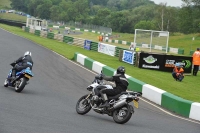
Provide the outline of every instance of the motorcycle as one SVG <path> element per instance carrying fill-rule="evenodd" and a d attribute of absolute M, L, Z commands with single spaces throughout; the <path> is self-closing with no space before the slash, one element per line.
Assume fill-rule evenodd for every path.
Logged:
<path fill-rule="evenodd" d="M 96 76 L 95 77 L 95 78 L 91 85 L 88 86 L 87 89 L 90 93 L 81 97 L 78 101 L 76 105 L 76 112 L 81 115 L 83 115 L 87 113 L 92 109 L 97 113 L 102 114 L 106 114 L 109 116 L 113 117 L 113 119 L 116 123 L 121 124 L 123 124 L 129 121 L 132 116 L 133 112 L 134 114 L 134 109 L 132 105 L 128 104 L 131 103 L 133 101 L 135 107 L 138 108 L 138 105 L 139 97 L 143 95 L 142 94 L 141 92 L 135 92 L 131 91 L 123 92 L 122 93 L 115 96 L 108 96 L 109 103 L 109 107 L 107 108 L 100 108 L 99 106 L 104 103 L 103 99 L 101 97 L 98 93 L 98 90 L 102 88 L 112 89 L 114 88 L 110 85 L 106 85 L 103 80 L 101 80 L 98 78 L 102 75 L 100 74 Z"/>
<path fill-rule="evenodd" d="M 33 74 L 29 67 L 27 67 L 27 68 L 20 71 L 16 73 L 16 77 L 12 82 L 11 79 L 12 73 L 12 69 L 10 69 L 9 73 L 4 83 L 4 87 L 9 87 L 7 86 L 14 87 L 16 92 L 20 93 L 25 87 L 29 82 L 28 82 L 31 77 L 32 79 L 33 75 Z M 9 64 L 13 67 L 16 65 L 20 65 L 19 64 L 13 63 Z"/>

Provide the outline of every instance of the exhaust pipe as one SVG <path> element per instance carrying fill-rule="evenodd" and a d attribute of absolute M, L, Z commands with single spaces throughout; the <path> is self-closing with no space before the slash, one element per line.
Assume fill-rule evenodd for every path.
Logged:
<path fill-rule="evenodd" d="M 116 109 L 126 104 L 127 104 L 126 99 L 124 99 L 120 101 L 113 105 L 113 108 Z"/>

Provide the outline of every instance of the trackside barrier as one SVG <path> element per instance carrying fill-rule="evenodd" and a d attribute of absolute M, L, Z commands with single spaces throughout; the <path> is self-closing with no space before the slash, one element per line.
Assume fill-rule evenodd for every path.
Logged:
<path fill-rule="evenodd" d="M 30 28 L 29 27 L 25 27 L 25 32 L 29 32 Z"/>
<path fill-rule="evenodd" d="M 73 44 L 74 40 L 74 38 L 73 37 L 65 36 L 63 38 L 63 42 L 70 44 Z"/>
<path fill-rule="evenodd" d="M 189 54 L 190 55 L 192 56 L 195 51 L 193 50 L 191 50 Z"/>
<path fill-rule="evenodd" d="M 35 29 L 30 29 L 29 32 L 33 34 L 35 33 Z"/>
<path fill-rule="evenodd" d="M 115 56 L 118 57 L 120 56 L 120 51 L 123 50 L 129 50 L 124 48 L 118 47 L 116 47 L 115 50 Z"/>
<path fill-rule="evenodd" d="M 47 31 L 41 31 L 40 33 L 40 37 L 48 38 L 47 37 Z"/>
<path fill-rule="evenodd" d="M 83 47 L 84 45 L 85 39 L 78 38 L 74 38 L 73 41 L 73 45 L 80 46 L 78 47 Z"/>
<path fill-rule="evenodd" d="M 96 42 L 91 42 L 91 50 L 96 51 L 98 51 L 98 43 Z"/>
<path fill-rule="evenodd" d="M 47 38 L 52 39 L 54 39 L 54 33 L 49 32 L 47 35 Z"/>
<path fill-rule="evenodd" d="M 35 30 L 35 33 L 34 34 L 38 36 L 40 36 L 40 30 Z"/>
<path fill-rule="evenodd" d="M 186 100 L 177 96 L 174 95 L 167 92 L 166 92 L 162 94 L 162 99 L 161 106 L 178 114 L 181 114 L 182 116 L 189 117 L 191 106 L 191 104 L 194 102 L 187 100 Z"/>
<path fill-rule="evenodd" d="M 166 109 L 182 116 L 190 118 L 196 120 L 200 121 L 200 103 L 193 102 L 179 97 L 169 93 L 161 89 L 151 85 L 147 84 L 128 75 L 126 75 L 127 79 L 128 79 L 129 83 L 128 89 L 134 91 L 142 92 L 143 94 L 142 96 L 147 99 L 157 104 Z M 86 56 L 76 52 L 74 55 L 74 61 L 78 62 L 79 63 L 85 67 L 95 72 L 100 73 L 101 71 L 102 70 L 105 75 L 111 76 L 115 74 L 116 72 L 116 70 L 99 62 L 95 61 L 94 60 L 89 58 Z"/>
<path fill-rule="evenodd" d="M 130 44 L 134 42 L 129 42 L 120 40 L 106 39 L 105 42 L 114 43 L 128 45 L 132 45 Z M 177 54 L 182 54 L 183 56 L 184 52 L 184 49 L 178 48 L 170 48 L 172 47 L 168 48 L 168 52 L 169 52 Z M 159 49 L 163 51 L 166 51 L 165 47 L 156 45 L 152 45 L 152 49 Z M 142 44 L 137 44 L 137 47 L 142 47 Z"/>
<path fill-rule="evenodd" d="M 54 37 L 54 39 L 59 41 L 60 42 L 64 41 L 63 40 L 63 35 L 61 34 L 55 34 Z"/>

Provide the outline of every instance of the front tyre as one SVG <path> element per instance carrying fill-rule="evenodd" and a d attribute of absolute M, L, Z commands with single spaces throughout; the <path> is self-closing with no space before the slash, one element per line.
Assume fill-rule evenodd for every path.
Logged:
<path fill-rule="evenodd" d="M 128 104 L 124 106 L 113 111 L 113 119 L 116 123 L 123 124 L 129 121 L 132 115 L 130 105 L 129 106 Z"/>
<path fill-rule="evenodd" d="M 4 87 L 8 87 L 8 80 L 6 79 L 4 83 Z"/>
<path fill-rule="evenodd" d="M 84 99 L 89 95 L 85 95 L 81 97 L 78 101 L 76 105 L 76 112 L 79 114 L 83 115 L 87 113 L 91 110 L 91 106 L 87 99 Z"/>
<path fill-rule="evenodd" d="M 15 91 L 19 93 L 23 90 L 26 84 L 26 82 L 27 82 L 25 77 L 20 78 L 17 82 L 16 80 L 15 88 Z"/>

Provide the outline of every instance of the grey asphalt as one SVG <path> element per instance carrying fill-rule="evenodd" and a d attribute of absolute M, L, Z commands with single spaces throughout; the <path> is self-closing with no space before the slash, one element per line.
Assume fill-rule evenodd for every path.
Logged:
<path fill-rule="evenodd" d="M 87 115 L 78 115 L 75 110 L 75 106 L 78 99 L 83 95 L 87 94 L 89 92 L 85 89 L 91 82 L 95 75 L 92 73 L 46 49 L 30 41 L 12 34 L 0 29 L 0 104 L 0 133 L 103 133 L 101 132 L 110 133 L 120 133 L 124 132 L 137 133 L 200 133 L 200 125 L 173 117 L 140 100 L 139 109 L 135 109 L 135 113 L 130 120 L 130 121 L 123 125 L 117 124 L 113 121 L 112 117 L 105 115 L 98 114 L 91 110 Z M 16 93 L 13 88 L 6 88 L 2 86 L 10 68 L 9 64 L 24 54 L 27 50 L 31 50 L 34 63 L 33 72 L 35 76 L 30 80 L 30 84 L 26 86 L 22 93 Z"/>

